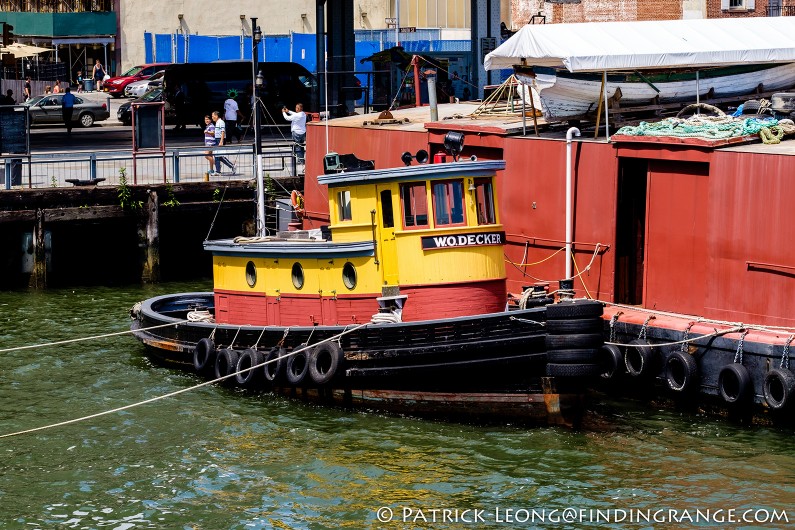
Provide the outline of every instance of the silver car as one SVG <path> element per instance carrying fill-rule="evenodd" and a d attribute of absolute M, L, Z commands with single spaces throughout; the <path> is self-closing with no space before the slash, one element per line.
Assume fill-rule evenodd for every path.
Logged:
<path fill-rule="evenodd" d="M 149 78 L 131 83 L 125 87 L 124 92 L 125 97 L 129 97 L 138 98 L 142 96 L 151 89 L 162 86 L 162 79 L 165 71 L 161 70 Z"/>
<path fill-rule="evenodd" d="M 62 102 L 63 94 L 53 94 L 37 96 L 24 103 L 30 107 L 31 124 L 63 123 L 62 111 Z M 84 127 L 91 127 L 95 122 L 107 120 L 110 115 L 106 104 L 85 100 L 78 96 L 75 97 L 72 120 Z"/>

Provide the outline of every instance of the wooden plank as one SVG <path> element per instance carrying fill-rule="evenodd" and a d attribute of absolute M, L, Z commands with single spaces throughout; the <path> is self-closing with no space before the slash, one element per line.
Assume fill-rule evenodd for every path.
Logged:
<path fill-rule="evenodd" d="M 36 210 L 19 210 L 17 211 L 0 211 L 0 224 L 4 223 L 17 222 L 28 222 L 35 221 L 36 217 Z"/>

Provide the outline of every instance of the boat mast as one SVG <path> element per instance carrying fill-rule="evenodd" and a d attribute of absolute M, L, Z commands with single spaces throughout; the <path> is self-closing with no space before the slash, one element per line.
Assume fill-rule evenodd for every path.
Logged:
<path fill-rule="evenodd" d="M 260 132 L 259 107 L 260 103 L 258 89 L 262 84 L 262 76 L 258 74 L 258 46 L 262 38 L 262 33 L 257 23 L 257 17 L 251 17 L 252 37 L 252 80 L 253 102 L 252 108 L 253 113 L 254 140 L 256 160 L 257 206 L 257 235 L 264 238 L 267 234 L 265 214 L 264 185 L 262 162 L 261 131 Z"/>

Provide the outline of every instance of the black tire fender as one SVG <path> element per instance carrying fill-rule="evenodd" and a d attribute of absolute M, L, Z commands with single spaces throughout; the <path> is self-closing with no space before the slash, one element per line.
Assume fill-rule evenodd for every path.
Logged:
<path fill-rule="evenodd" d="M 601 369 L 598 364 L 566 364 L 548 363 L 546 366 L 546 373 L 548 376 L 563 377 L 590 377 L 599 376 Z"/>
<path fill-rule="evenodd" d="M 723 367 L 719 373 L 718 382 L 718 387 L 721 397 L 728 403 L 732 404 L 742 402 L 749 397 L 751 389 L 751 378 L 746 367 L 738 363 L 732 363 Z"/>
<path fill-rule="evenodd" d="M 309 365 L 308 358 L 308 350 L 305 349 L 307 344 L 303 343 L 296 347 L 295 350 L 303 350 L 296 353 L 291 354 L 287 361 L 286 368 L 286 378 L 289 383 L 296 386 L 301 384 L 304 380 L 308 372 Z"/>
<path fill-rule="evenodd" d="M 204 338 L 199 341 L 194 349 L 193 362 L 195 371 L 198 373 L 202 373 L 208 370 L 215 365 L 216 350 L 214 342 L 209 338 Z"/>
<path fill-rule="evenodd" d="M 584 318 L 582 319 L 555 319 L 547 321 L 546 326 L 547 332 L 552 335 L 581 334 L 602 333 L 604 326 L 604 320 L 600 318 Z"/>
<path fill-rule="evenodd" d="M 551 350 L 547 352 L 547 360 L 549 363 L 562 364 L 588 364 L 595 363 L 597 359 L 598 349 L 592 348 L 584 348 L 582 349 Z"/>
<path fill-rule="evenodd" d="M 218 379 L 227 376 L 236 372 L 236 370 L 239 358 L 239 352 L 230 348 L 224 348 L 219 350 L 215 361 L 215 378 Z M 224 384 L 231 384 L 235 382 L 235 378 L 230 377 L 221 382 Z"/>
<path fill-rule="evenodd" d="M 285 356 L 287 352 L 285 348 L 279 347 L 274 347 L 268 351 L 264 358 L 263 362 L 266 363 L 263 367 L 263 375 L 266 381 L 273 383 L 283 379 L 286 362 Z"/>
<path fill-rule="evenodd" d="M 241 373 L 236 374 L 236 381 L 238 385 L 250 388 L 256 387 L 261 381 L 263 377 L 262 366 L 253 370 L 253 367 L 263 364 L 263 354 L 258 350 L 254 348 L 248 348 L 241 353 L 238 360 L 236 371 Z"/>
<path fill-rule="evenodd" d="M 634 377 L 649 375 L 653 371 L 654 350 L 647 340 L 640 339 L 636 339 L 629 342 L 625 348 L 624 361 L 627 372 Z"/>
<path fill-rule="evenodd" d="M 603 337 L 599 332 L 592 334 L 579 334 L 557 335 L 547 335 L 545 339 L 546 349 L 549 351 L 553 350 L 572 349 L 589 348 L 598 349 L 603 343 Z"/>
<path fill-rule="evenodd" d="M 327 342 L 317 346 L 311 350 L 308 361 L 309 367 L 309 374 L 313 382 L 318 385 L 324 385 L 330 382 L 341 368 L 344 358 L 344 354 L 342 349 L 336 342 Z"/>
<path fill-rule="evenodd" d="M 607 380 L 613 379 L 624 373 L 624 357 L 619 347 L 612 344 L 606 344 L 599 349 L 597 357 L 601 368 L 600 377 Z"/>
<path fill-rule="evenodd" d="M 686 393 L 691 391 L 695 388 L 699 381 L 699 372 L 698 365 L 695 358 L 687 352 L 677 350 L 670 353 L 666 361 L 665 368 L 665 373 L 668 386 L 672 391 L 679 393 Z"/>
<path fill-rule="evenodd" d="M 603 313 L 603 305 L 601 302 L 579 299 L 581 300 L 567 300 L 546 306 L 546 320 L 561 319 L 586 318 L 591 317 L 601 317 Z"/>
<path fill-rule="evenodd" d="M 795 375 L 788 370 L 781 368 L 775 368 L 766 374 L 763 387 L 765 400 L 770 408 L 776 410 L 781 410 L 785 408 L 789 405 L 795 391 Z"/>

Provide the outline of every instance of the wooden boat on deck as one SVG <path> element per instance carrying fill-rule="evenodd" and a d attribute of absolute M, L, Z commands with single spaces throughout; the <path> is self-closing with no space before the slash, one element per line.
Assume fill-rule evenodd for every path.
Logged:
<path fill-rule="evenodd" d="M 606 76 L 605 89 L 608 100 L 612 99 L 620 102 L 625 107 L 693 101 L 697 94 L 704 99 L 750 96 L 761 90 L 772 91 L 795 86 L 795 64 L 780 64 L 743 65 L 696 70 L 690 69 L 677 71 L 610 73 Z M 518 79 L 536 88 L 542 103 L 542 111 L 547 119 L 563 119 L 583 116 L 596 112 L 602 97 L 602 75 L 598 73 L 573 73 L 563 69 L 536 67 L 531 70 L 519 68 L 516 73 Z"/>
<path fill-rule="evenodd" d="M 325 230 L 284 232 L 270 237 L 240 238 L 205 242 L 205 249 L 213 253 L 214 292 L 159 296 L 136 305 L 132 313 L 134 334 L 161 360 L 180 364 L 210 378 L 222 378 L 241 386 L 269 389 L 316 402 L 470 421 L 576 424 L 582 414 L 584 379 L 600 372 L 594 361 L 601 343 L 601 303 L 573 299 L 547 310 L 550 299 L 542 291 L 530 308 L 507 311 L 503 248 L 505 237 L 494 198 L 498 172 L 506 167 L 503 161 L 474 161 L 343 172 L 338 158 L 317 181 L 327 187 L 331 224 Z M 555 359 L 554 350 L 574 347 L 565 358 Z"/>

